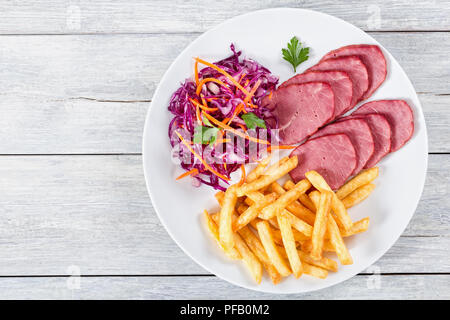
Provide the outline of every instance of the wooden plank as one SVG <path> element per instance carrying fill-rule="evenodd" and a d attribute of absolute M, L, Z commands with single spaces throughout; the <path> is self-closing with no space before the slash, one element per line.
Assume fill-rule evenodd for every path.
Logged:
<path fill-rule="evenodd" d="M 376 1 L 376 3 L 370 3 L 354 0 L 349 1 L 307 0 L 300 1 L 290 0 L 279 1 L 263 0 L 231 1 L 233 2 L 199 0 L 194 2 L 181 0 L 171 1 L 155 0 L 150 3 L 144 0 L 116 1 L 101 0 L 95 2 L 84 0 L 74 2 L 69 0 L 61 1 L 35 1 L 31 2 L 5 1 L 0 6 L 2 17 L 0 24 L 0 33 L 7 34 L 66 33 L 92 33 L 145 32 L 149 33 L 162 32 L 202 32 L 229 18 L 259 9 L 278 7 L 297 7 L 318 10 L 343 19 L 365 30 L 448 30 L 449 26 L 450 2 L 439 0 L 419 0 L 412 2 L 405 0 L 398 1 L 390 0 Z"/>
<path fill-rule="evenodd" d="M 2 71 L 0 78 L 0 108 L 2 112 L 0 119 L 0 154 L 37 154 L 52 153 L 56 154 L 85 153 L 141 153 L 141 137 L 145 115 L 154 90 L 163 73 L 179 53 L 196 36 L 179 34 L 175 35 L 149 35 L 43 36 L 0 36 L 0 64 Z M 410 76 L 420 96 L 428 123 L 431 152 L 450 152 L 450 115 L 447 110 L 450 100 L 448 67 L 450 63 L 450 57 L 445 53 L 450 52 L 450 33 L 373 33 L 375 37 L 393 53 Z"/>
<path fill-rule="evenodd" d="M 169 35 L 112 35 L 8 36 L 0 37 L 2 76 L 2 95 L 31 97 L 42 96 L 51 99 L 65 99 L 88 98 L 100 100 L 117 100 L 122 101 L 149 100 L 161 77 L 170 64 L 178 55 L 198 35 L 188 34 L 173 34 Z M 447 84 L 449 80 L 448 68 L 450 58 L 446 53 L 450 51 L 450 33 L 437 32 L 429 33 L 370 33 L 385 46 L 398 59 L 415 86 L 417 91 L 436 94 L 450 94 Z"/>
<path fill-rule="evenodd" d="M 450 275 L 398 275 L 394 276 L 376 275 L 358 275 L 338 285 L 314 292 L 302 294 L 278 295 L 258 292 L 241 288 L 230 284 L 216 277 L 94 277 L 24 278 L 0 278 L 0 299 L 7 299 L 164 299 L 231 299 L 241 300 L 264 299 L 270 300 L 277 299 L 297 299 L 301 300 L 318 299 L 450 299 Z M 79 289 L 76 289 L 79 281 Z"/>
<path fill-rule="evenodd" d="M 0 221 L 0 275 L 62 275 L 70 264 L 80 266 L 83 275 L 163 274 L 203 274 L 207 273 L 183 253 L 170 238 L 158 220 L 147 194 L 143 177 L 140 156 L 0 156 L 0 210 L 2 217 Z M 431 155 L 425 191 L 418 209 L 408 228 L 393 248 L 376 264 L 385 273 L 449 272 L 450 222 L 447 213 L 450 209 L 448 182 L 450 178 L 450 155 Z"/>
<path fill-rule="evenodd" d="M 18 97 L 6 96 L 0 103 L 2 114 L 0 118 L 0 154 L 81 154 L 94 153 L 98 154 L 119 153 L 141 153 L 142 147 L 142 136 L 146 114 L 151 102 L 106 102 L 84 99 L 55 99 L 44 97 L 40 95 L 35 96 L 31 94 L 26 97 Z"/>
<path fill-rule="evenodd" d="M 146 113 L 149 107 L 150 102 L 105 102 L 94 100 L 81 99 L 53 100 L 43 97 L 30 95 L 30 97 L 16 97 L 6 96 L 0 103 L 0 108 L 3 112 L 0 118 L 0 154 L 81 154 L 94 153 L 98 154 L 117 153 L 141 153 L 142 147 L 142 135 Z M 450 114 L 447 109 L 450 104 L 450 95 L 439 95 L 423 93 L 419 95 L 423 108 L 427 125 L 430 152 L 450 152 Z"/>

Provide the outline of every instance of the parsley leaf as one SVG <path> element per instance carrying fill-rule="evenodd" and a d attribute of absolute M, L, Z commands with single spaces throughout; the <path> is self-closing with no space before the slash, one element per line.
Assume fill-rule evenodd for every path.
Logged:
<path fill-rule="evenodd" d="M 284 48 L 282 50 L 283 58 L 290 63 L 293 67 L 295 72 L 296 72 L 297 65 L 298 66 L 309 58 L 309 47 L 303 47 L 302 49 L 302 45 L 297 38 L 297 37 L 294 36 L 287 45 L 288 49 Z"/>
<path fill-rule="evenodd" d="M 248 129 L 254 129 L 257 127 L 263 128 L 266 129 L 265 121 L 264 120 L 259 118 L 255 113 L 251 112 L 244 114 L 241 117 L 244 121 L 245 122 Z"/>
<path fill-rule="evenodd" d="M 197 144 L 197 143 L 204 144 L 213 144 L 216 140 L 217 134 L 219 130 L 218 128 L 212 127 L 207 127 L 199 125 L 195 127 L 194 132 L 193 142 Z"/>

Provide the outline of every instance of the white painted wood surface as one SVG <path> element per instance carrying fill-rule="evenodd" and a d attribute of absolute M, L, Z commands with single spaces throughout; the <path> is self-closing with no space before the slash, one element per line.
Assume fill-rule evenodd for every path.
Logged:
<path fill-rule="evenodd" d="M 246 299 L 263 298 L 275 299 L 344 298 L 450 298 L 450 201 L 447 197 L 450 193 L 450 55 L 450 1 L 422 0 L 414 2 L 385 0 L 368 3 L 361 1 L 181 1 L 3 1 L 0 5 L 0 211 L 0 298 L 238 298 Z M 232 16 L 257 9 L 283 6 L 311 8 L 338 16 L 368 31 L 398 59 L 418 91 L 427 122 L 430 146 L 429 171 L 423 196 L 413 220 L 393 248 L 375 264 L 381 275 L 380 289 L 368 289 L 372 275 L 359 275 L 337 286 L 306 295 L 278 296 L 262 294 L 235 287 L 209 274 L 187 257 L 169 237 L 159 222 L 146 192 L 140 156 L 143 122 L 154 90 L 163 73 L 179 52 L 202 32 Z M 70 266 L 78 266 L 82 276 L 80 289 L 68 290 L 66 275 L 74 273 Z"/>
<path fill-rule="evenodd" d="M 79 265 L 83 275 L 109 275 L 140 274 L 144 275 L 197 274 L 208 274 L 186 256 L 172 241 L 160 223 L 148 198 L 142 173 L 141 156 L 98 156 L 0 156 L 0 191 L 2 195 L 1 205 L 0 236 L 0 274 L 9 276 L 28 275 L 64 275 L 68 266 Z M 450 270 L 450 236 L 450 218 L 446 213 L 450 211 L 447 186 L 450 178 L 450 157 L 446 155 L 431 155 L 428 177 L 422 201 L 412 221 L 398 242 L 377 264 L 383 273 L 444 273 Z"/>
<path fill-rule="evenodd" d="M 3 15 L 0 25 L 0 32 L 4 34 L 21 34 L 98 33 L 143 33 L 204 32 L 209 28 L 231 17 L 255 10 L 277 7 L 296 7 L 317 10 L 330 14 L 351 22 L 364 30 L 450 30 L 449 20 L 450 2 L 446 0 L 416 0 L 412 3 L 408 0 L 384 0 L 370 1 L 350 0 L 344 1 L 322 0 L 199 0 L 195 1 L 177 0 L 168 1 L 164 0 L 120 0 L 116 1 L 106 0 L 91 1 L 87 0 L 63 0 L 37 1 L 27 0 L 25 1 L 4 1 L 0 6 L 0 11 Z M 378 22 L 377 15 L 381 18 Z"/>
<path fill-rule="evenodd" d="M 2 72 L 0 79 L 0 92 L 2 112 L 0 119 L 0 154 L 84 153 L 141 153 L 141 136 L 145 115 L 154 90 L 163 74 L 175 57 L 198 35 L 186 34 L 153 35 L 4 36 L 0 37 L 0 65 Z M 409 33 L 378 33 L 370 33 L 385 46 L 401 63 L 414 85 L 422 102 L 429 131 L 431 152 L 450 152 L 449 103 L 450 33 L 431 33 L 427 32 Z"/>

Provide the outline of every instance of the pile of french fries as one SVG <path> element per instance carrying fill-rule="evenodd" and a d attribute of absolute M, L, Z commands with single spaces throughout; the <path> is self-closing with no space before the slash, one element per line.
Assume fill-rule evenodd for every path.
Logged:
<path fill-rule="evenodd" d="M 209 214 L 205 209 L 204 213 L 208 230 L 228 257 L 234 260 L 242 260 L 257 283 L 261 282 L 264 268 L 275 285 L 292 273 L 298 279 L 303 273 L 319 278 L 326 278 L 329 271 L 334 272 L 338 270 L 338 262 L 325 256 L 325 252 L 334 252 L 342 265 L 352 264 L 353 260 L 342 238 L 366 231 L 369 225 L 369 217 L 353 222 L 348 214 L 347 209 L 359 203 L 369 196 L 375 186 L 371 183 L 378 175 L 378 167 L 365 170 L 350 180 L 334 193 L 323 178 L 317 171 L 310 171 L 305 174 L 307 178 L 295 183 L 289 179 L 282 187 L 277 181 L 298 165 L 298 157 L 286 157 L 271 165 L 270 157 L 259 162 L 255 169 L 248 174 L 244 183 L 232 185 L 224 192 L 218 192 L 215 196 L 221 208 L 219 213 Z"/>

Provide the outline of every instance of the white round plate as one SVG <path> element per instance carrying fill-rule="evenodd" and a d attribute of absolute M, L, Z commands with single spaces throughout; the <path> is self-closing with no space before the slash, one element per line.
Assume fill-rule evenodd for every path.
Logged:
<path fill-rule="evenodd" d="M 271 293 L 300 293 L 324 288 L 341 282 L 364 270 L 380 258 L 396 241 L 403 232 L 415 211 L 423 189 L 427 166 L 427 138 L 425 122 L 420 103 L 409 79 L 393 56 L 370 36 L 356 27 L 335 17 L 309 10 L 283 8 L 258 11 L 232 18 L 200 36 L 181 53 L 166 72 L 156 90 L 146 119 L 143 141 L 143 163 L 148 190 L 155 209 L 162 223 L 176 243 L 195 261 L 210 272 L 225 280 L 242 287 Z M 386 157 L 379 163 L 380 175 L 375 182 L 377 187 L 369 198 L 348 211 L 354 221 L 369 216 L 370 226 L 367 232 L 353 236 L 345 241 L 355 262 L 351 266 L 340 266 L 338 272 L 332 273 L 324 280 L 304 275 L 299 280 L 291 276 L 274 286 L 265 275 L 260 285 L 255 284 L 242 263 L 228 260 L 207 232 L 202 215 L 203 208 L 213 212 L 218 209 L 214 196 L 214 190 L 206 186 L 194 188 L 188 178 L 176 182 L 175 177 L 183 172 L 171 159 L 171 149 L 168 137 L 168 125 L 172 116 L 167 109 L 170 97 L 184 79 L 193 76 L 193 58 L 198 56 L 213 62 L 231 55 L 229 47 L 232 42 L 247 57 L 254 59 L 270 69 L 273 74 L 280 76 L 280 83 L 294 75 L 291 65 L 282 59 L 281 50 L 294 35 L 310 49 L 310 58 L 297 69 L 299 73 L 318 62 L 323 55 L 333 49 L 352 44 L 378 44 L 382 49 L 388 62 L 388 75 L 386 80 L 369 100 L 388 99 L 405 99 L 414 110 L 415 131 L 411 140 L 402 148 Z"/>

